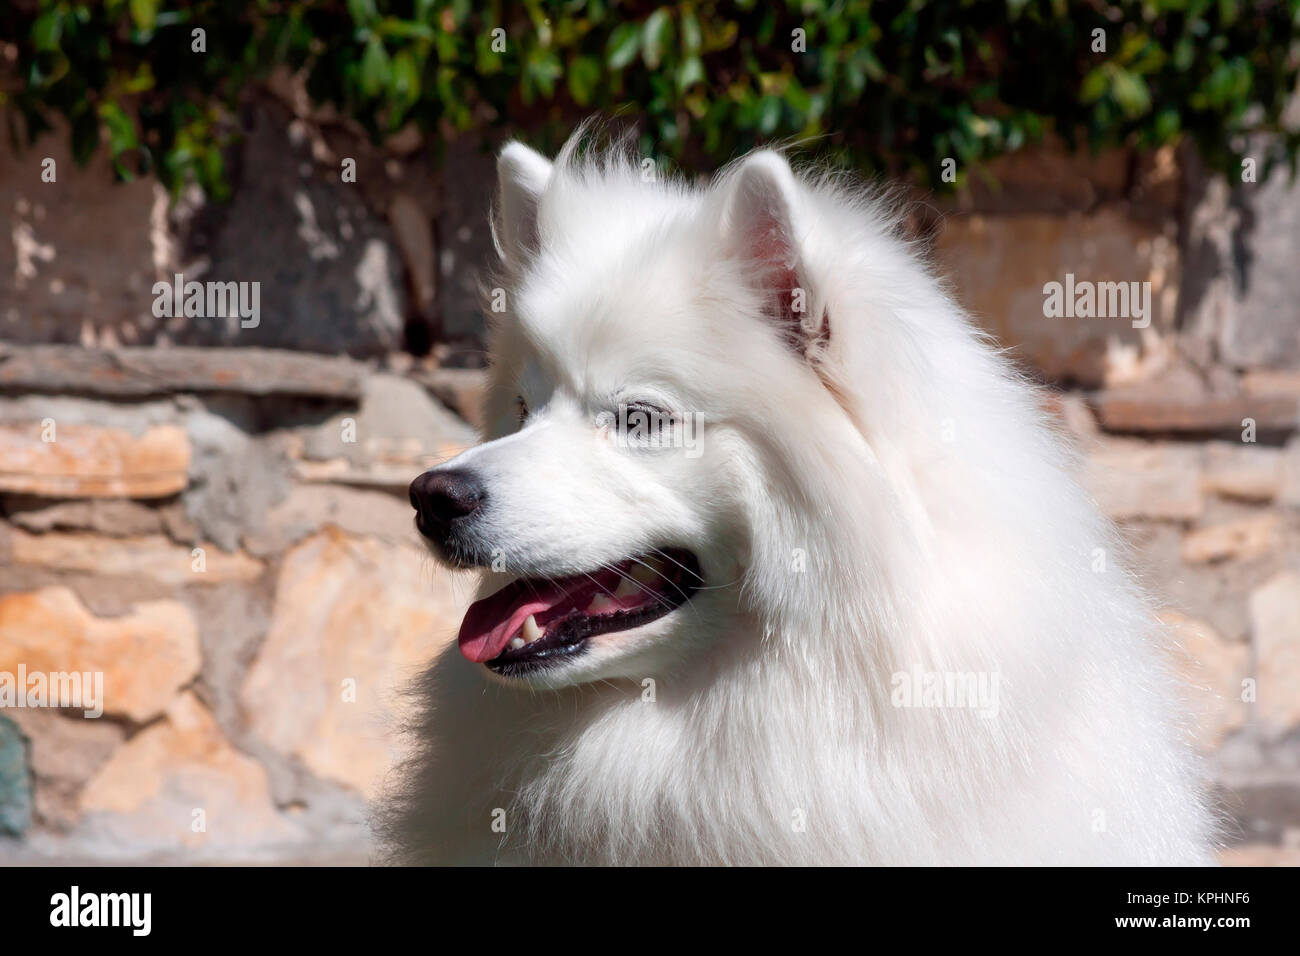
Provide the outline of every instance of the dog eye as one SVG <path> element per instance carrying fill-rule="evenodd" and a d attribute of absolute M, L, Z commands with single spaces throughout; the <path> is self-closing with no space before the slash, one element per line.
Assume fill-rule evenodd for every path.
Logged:
<path fill-rule="evenodd" d="M 632 402 L 620 406 L 621 428 L 628 433 L 639 433 L 643 437 L 655 436 L 673 423 L 672 415 L 668 410 L 648 402 Z"/>

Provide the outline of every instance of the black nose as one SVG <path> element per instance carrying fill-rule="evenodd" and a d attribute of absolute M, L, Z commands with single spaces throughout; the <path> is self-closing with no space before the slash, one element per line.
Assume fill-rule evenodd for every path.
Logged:
<path fill-rule="evenodd" d="M 486 497 L 486 490 L 480 478 L 472 471 L 465 469 L 436 469 L 424 473 L 413 480 L 409 488 L 410 500 L 420 519 L 425 534 L 445 536 L 453 520 L 471 515 L 480 509 Z"/>

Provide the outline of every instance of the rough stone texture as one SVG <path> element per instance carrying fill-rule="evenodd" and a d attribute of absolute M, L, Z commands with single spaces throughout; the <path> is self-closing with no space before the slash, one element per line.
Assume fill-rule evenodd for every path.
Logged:
<path fill-rule="evenodd" d="M 1189 333 L 1189 344 L 1200 342 L 1203 354 L 1231 366 L 1296 370 L 1300 365 L 1300 312 L 1295 306 L 1300 297 L 1300 273 L 1296 269 L 1296 236 L 1300 234 L 1300 190 L 1292 183 L 1285 163 L 1279 164 L 1270 175 L 1255 182 L 1222 179 L 1208 172 L 1190 148 L 1185 154 L 1186 181 L 1184 218 L 1189 264 L 1184 280 L 1183 323 Z M 1248 144 L 1244 153 L 1259 162 L 1258 174 L 1262 178 L 1266 144 L 1258 138 Z M 1293 130 L 1300 127 L 1300 95 L 1294 94 L 1283 122 Z"/>
<path fill-rule="evenodd" d="M 193 486 L 185 496 L 185 512 L 204 536 L 228 552 L 238 550 L 242 530 L 260 528 L 268 510 L 289 492 L 288 465 L 272 440 L 251 435 L 256 423 L 252 411 L 239 403 L 212 402 L 193 411 L 187 422 L 188 435 L 194 447 Z"/>
<path fill-rule="evenodd" d="M 1300 234 L 1300 192 L 1292 187 L 1288 170 L 1282 165 L 1264 181 L 1256 184 L 1241 184 L 1234 192 L 1234 202 L 1241 214 L 1237 247 L 1249 248 L 1249 255 L 1235 257 L 1238 281 L 1233 321 L 1226 323 L 1219 342 L 1223 360 L 1236 367 L 1259 366 L 1294 369 L 1300 362 L 1300 285 L 1300 271 L 1296 267 L 1296 236 Z"/>
<path fill-rule="evenodd" d="M 1268 503 L 1277 495 L 1281 487 L 1283 475 L 1282 455 L 1278 449 L 1249 444 L 1213 443 L 1206 447 L 1205 470 L 1203 480 L 1205 490 L 1226 497 L 1256 503 Z"/>
<path fill-rule="evenodd" d="M 8 138 L 0 145 L 0 208 L 10 215 L 0 247 L 0 340 L 104 346 L 169 343 L 260 345 L 371 355 L 400 347 L 407 314 L 406 285 L 422 291 L 432 270 L 453 276 L 455 289 L 469 292 L 453 296 L 451 327 L 470 355 L 481 348 L 481 321 L 473 294 L 479 255 L 458 254 L 463 247 L 490 251 L 486 218 L 495 177 L 491 154 L 451 150 L 440 172 L 439 153 L 408 135 L 390 138 L 388 150 L 375 147 L 359 129 L 328 115 L 326 135 L 255 89 L 241 112 L 246 134 L 229 157 L 234 191 L 230 204 L 209 203 L 192 187 L 170 208 L 166 189 L 144 177 L 132 183 L 116 182 L 104 150 L 84 169 L 69 157 L 66 129 L 43 137 L 31 148 L 15 152 Z M 152 314 L 154 281 L 169 280 L 179 271 L 189 280 L 260 281 L 262 321 L 254 330 L 220 318 L 159 319 Z M 404 276 L 394 234 L 384 218 L 395 189 L 408 191 L 431 222 L 439 209 L 441 173 L 451 182 L 461 216 L 438 225 L 452 240 L 452 256 L 430 255 L 423 273 Z M 340 160 L 344 155 L 358 159 L 358 182 L 341 183 Z M 58 183 L 41 183 L 41 160 L 57 159 Z M 472 243 L 457 238 L 472 224 Z M 435 294 L 441 301 L 444 281 L 436 283 Z"/>
<path fill-rule="evenodd" d="M 1267 552 L 1273 547 L 1279 520 L 1276 515 L 1264 514 L 1227 522 L 1205 526 L 1189 531 L 1183 541 L 1182 555 L 1184 561 L 1193 564 L 1221 561 L 1229 559 L 1248 559 Z"/>
<path fill-rule="evenodd" d="M 429 321 L 436 319 L 437 295 L 435 248 L 433 224 L 418 201 L 408 193 L 397 193 L 389 203 L 388 221 L 408 276 L 416 310 L 421 317 Z"/>
<path fill-rule="evenodd" d="M 86 168 L 78 167 L 69 152 L 67 130 L 61 127 L 41 137 L 31 148 L 15 152 L 8 136 L 0 137 L 0 205 L 4 218 L 4 235 L 0 237 L 0 340 L 93 344 L 137 341 L 156 324 L 151 314 L 154 261 L 166 239 L 158 224 L 165 221 L 167 197 L 164 188 L 143 178 L 128 184 L 115 184 L 109 159 L 101 152 Z M 56 161 L 57 183 L 41 182 L 42 160 L 48 156 Z"/>
<path fill-rule="evenodd" d="M 1241 387 L 1249 395 L 1283 395 L 1300 399 L 1300 371 L 1292 370 L 1258 369 L 1248 369 L 1243 372 L 1240 379 Z"/>
<path fill-rule="evenodd" d="M 1295 527 L 1283 529 L 1275 538 L 1275 549 L 1250 559 L 1190 564 L 1183 559 L 1183 542 L 1188 530 L 1179 522 L 1141 519 L 1123 522 L 1121 530 L 1134 551 L 1128 563 L 1161 606 L 1206 622 L 1215 632 L 1231 642 L 1249 643 L 1251 634 L 1247 604 L 1249 592 L 1285 563 L 1289 554 L 1296 554 L 1297 531 Z"/>
<path fill-rule="evenodd" d="M 389 374 L 376 374 L 367 379 L 359 411 L 353 415 L 339 415 L 308 434 L 304 456 L 319 460 L 345 459 L 352 462 L 385 461 L 405 463 L 422 456 L 444 457 L 474 442 L 474 436 L 464 423 L 436 402 L 417 384 L 405 378 Z M 348 430 L 344 424 L 348 418 L 355 422 L 355 440 L 348 440 Z"/>
<path fill-rule="evenodd" d="M 1186 150 L 1185 207 L 1182 213 L 1184 266 L 1179 297 L 1179 323 L 1184 332 L 1183 344 L 1201 364 L 1218 361 L 1222 332 L 1235 318 L 1235 301 L 1240 278 L 1233 260 L 1241 215 L 1232 201 L 1231 188 L 1226 179 L 1208 173 L 1194 150 Z"/>
<path fill-rule="evenodd" d="M 184 431 L 174 426 L 158 425 L 137 436 L 121 429 L 65 424 L 52 418 L 55 441 L 42 440 L 47 428 L 39 420 L 26 425 L 0 425 L 0 491 L 25 493 L 54 497 L 119 497 L 150 498 L 167 496 L 183 490 L 187 485 L 191 450 Z"/>
<path fill-rule="evenodd" d="M 314 163 L 309 142 L 297 140 L 283 110 L 260 102 L 244 113 L 245 134 L 232 167 L 234 182 L 230 204 L 205 207 L 195 219 L 184 252 L 186 280 L 260 281 L 261 323 L 255 328 L 241 328 L 238 318 L 168 323 L 168 329 L 177 343 L 285 347 L 331 354 L 371 355 L 401 348 L 407 306 L 400 261 L 388 225 L 370 213 L 356 184 L 341 182 L 341 167 L 323 168 Z"/>
<path fill-rule="evenodd" d="M 1290 396 L 1220 395 L 1175 396 L 1169 393 L 1163 383 L 1152 382 L 1100 392 L 1094 399 L 1094 406 L 1103 428 L 1113 432 L 1152 433 L 1186 432 L 1196 434 L 1243 432 L 1245 420 L 1253 420 L 1257 432 L 1293 432 L 1300 423 L 1300 402 Z"/>
<path fill-rule="evenodd" d="M 27 764 L 25 740 L 18 726 L 4 714 L 0 714 L 0 834 L 22 836 L 31 824 L 32 812 L 32 796 Z"/>
<path fill-rule="evenodd" d="M 159 533 L 171 529 L 181 518 L 175 505 L 154 507 L 129 499 L 100 499 L 57 501 L 32 497 L 11 496 L 6 502 L 8 520 L 21 528 L 38 533 L 49 531 L 86 531 L 101 535 L 126 537 Z"/>
<path fill-rule="evenodd" d="M 413 372 L 413 377 L 445 405 L 476 429 L 482 430 L 484 426 L 484 404 L 487 385 L 487 373 L 483 369 L 435 368 Z"/>
<path fill-rule="evenodd" d="M 1226 849 L 1220 852 L 1219 861 L 1222 866 L 1231 867 L 1300 867 L 1300 846 L 1281 846 L 1259 843 L 1252 843 Z"/>
<path fill-rule="evenodd" d="M 194 549 L 176 544 L 159 535 L 112 539 L 86 534 L 68 534 L 53 532 L 35 535 L 16 529 L 11 534 L 11 554 L 14 564 L 33 565 L 61 571 L 77 571 L 112 576 L 144 575 L 169 584 L 215 584 L 227 581 L 254 581 L 263 574 L 263 563 L 243 553 L 226 553 L 209 544 L 203 547 L 201 555 L 194 555 Z"/>
<path fill-rule="evenodd" d="M 479 283 L 497 263 L 487 217 L 491 207 L 496 180 L 494 154 L 467 140 L 454 140 L 445 145 L 445 182 L 456 185 L 444 191 L 442 208 L 438 220 L 438 252 L 439 292 L 444 331 L 450 341 L 467 345 L 471 351 L 484 348 L 484 326 L 480 310 Z"/>
<path fill-rule="evenodd" d="M 295 464 L 294 475 L 303 482 L 328 482 L 385 488 L 404 494 L 410 480 L 424 470 L 455 455 L 477 441 L 471 428 L 438 403 L 415 381 L 389 374 L 374 374 L 367 381 L 359 412 L 339 415 L 307 433 L 302 450 L 304 460 Z"/>
<path fill-rule="evenodd" d="M 1266 842 L 1300 849 L 1300 794 L 1293 785 L 1295 761 L 1277 761 L 1277 757 L 1282 756 L 1276 743 L 1259 748 L 1259 737 L 1249 734 L 1238 734 L 1229 738 L 1219 756 L 1221 765 L 1247 749 L 1240 744 L 1254 744 L 1254 754 L 1270 754 L 1271 764 L 1262 771 L 1247 772 L 1244 763 L 1225 772 L 1223 782 L 1226 798 L 1222 804 L 1227 814 L 1228 825 L 1242 842 Z"/>
<path fill-rule="evenodd" d="M 411 479 L 423 471 L 451 457 L 454 451 L 442 456 L 430 456 L 422 462 L 412 464 L 400 464 L 389 462 L 370 462 L 360 467 L 341 458 L 322 462 L 312 461 L 295 462 L 293 477 L 298 481 L 309 484 L 335 484 L 351 486 L 361 489 L 382 490 L 395 495 L 402 493 L 408 488 Z"/>
<path fill-rule="evenodd" d="M 199 639 L 193 618 L 185 606 L 175 601 L 144 602 L 136 606 L 129 616 L 101 620 L 88 612 L 71 590 L 53 586 L 35 592 L 0 595 L 0 672 L 17 673 L 21 663 L 28 673 L 75 672 L 103 673 L 104 712 L 143 722 L 161 712 L 171 698 L 197 674 L 200 664 Z"/>
<path fill-rule="evenodd" d="M 244 734 L 238 711 L 238 692 L 244 681 L 248 669 L 266 633 L 270 618 L 270 596 L 264 581 L 254 588 L 234 581 L 192 591 L 186 596 L 198 622 L 203 661 L 195 692 L 212 713 L 227 735 L 238 741 Z"/>
<path fill-rule="evenodd" d="M 59 394 L 14 394 L 0 393 L 0 424 L 25 427 L 51 419 L 59 427 L 70 425 L 119 429 L 139 438 L 151 428 L 166 425 L 177 425 L 182 419 L 182 408 L 175 399 L 144 399 L 125 402 Z"/>
<path fill-rule="evenodd" d="M 168 705 L 163 719 L 142 730 L 114 754 L 82 791 L 81 806 L 86 843 L 111 849 L 130 848 L 136 852 L 260 849 L 298 840 L 302 835 L 289 819 L 278 813 L 271 800 L 265 770 L 258 762 L 232 748 L 213 718 L 192 693 L 182 693 Z M 205 829 L 197 830 L 195 810 L 202 810 Z"/>
<path fill-rule="evenodd" d="M 1113 202 L 1123 198 L 1128 187 L 1131 154 L 1123 150 L 1108 150 L 1094 155 L 1086 152 L 1073 153 L 1058 139 L 1053 138 L 1037 147 L 1023 149 L 998 157 L 968 176 L 957 201 L 957 208 L 988 213 L 1016 214 L 1035 213 L 1061 214 L 1092 211 L 1102 202 Z"/>
<path fill-rule="evenodd" d="M 306 395 L 356 400 L 360 394 L 363 368 L 355 362 L 341 357 L 312 355 L 259 348 L 138 348 L 94 349 L 55 345 L 16 346 L 0 344 L 0 391 L 78 393 L 114 397 L 140 397 L 171 393 L 231 392 L 256 395 Z"/>
<path fill-rule="evenodd" d="M 1203 509 L 1200 475 L 1200 455 L 1198 449 L 1171 444 L 1148 443 L 1122 439 L 1110 439 L 1102 444 L 1088 459 L 1085 480 L 1088 488 L 1107 515 L 1114 519 L 1147 518 L 1174 520 L 1190 520 L 1198 517 Z"/>
<path fill-rule="evenodd" d="M 954 279 L 958 300 L 1004 345 L 1014 347 L 1016 357 L 1052 379 L 1095 386 L 1131 373 L 1154 352 L 1160 353 L 1159 336 L 1171 328 L 1176 294 L 1177 250 L 1170 238 L 1108 209 L 1086 216 L 1057 217 L 1044 215 L 952 217 L 947 221 L 936 250 L 942 270 Z M 1078 281 L 1151 281 L 1150 327 L 1144 330 L 1132 328 L 1132 318 L 1049 318 L 1044 315 L 1044 284 L 1065 281 L 1068 272 Z"/>
<path fill-rule="evenodd" d="M 1300 724 L 1300 572 L 1290 569 L 1277 574 L 1251 593 L 1249 603 L 1252 631 L 1258 658 L 1258 688 L 1257 719 L 1268 734 L 1283 734 Z"/>
<path fill-rule="evenodd" d="M 66 830 L 74 824 L 79 815 L 78 799 L 82 788 L 123 742 L 125 735 L 122 725 L 109 720 L 67 716 L 53 710 L 28 708 L 7 710 L 8 717 L 18 725 L 29 741 L 30 767 L 36 781 L 35 811 L 38 821 L 60 830 Z"/>
<path fill-rule="evenodd" d="M 1277 500 L 1281 504 L 1294 509 L 1300 509 L 1300 436 L 1291 440 L 1284 449 L 1281 461 L 1281 476 Z"/>
<path fill-rule="evenodd" d="M 395 756 L 393 731 L 398 694 L 451 636 L 470 595 L 467 587 L 457 588 L 445 571 L 430 572 L 429 560 L 413 545 L 390 546 L 375 539 L 353 537 L 331 529 L 306 540 L 288 552 L 281 567 L 270 629 L 240 696 L 251 732 L 279 751 L 297 757 L 316 774 L 369 794 Z M 345 700 L 345 681 L 355 681 L 355 701 Z"/>
<path fill-rule="evenodd" d="M 354 535 L 370 535 L 391 543 L 409 543 L 413 541 L 413 513 L 409 503 L 392 494 L 373 490 L 327 485 L 296 485 L 285 500 L 271 509 L 262 527 L 244 538 L 252 554 L 266 556 L 282 553 L 304 538 L 326 527 L 334 527 Z"/>

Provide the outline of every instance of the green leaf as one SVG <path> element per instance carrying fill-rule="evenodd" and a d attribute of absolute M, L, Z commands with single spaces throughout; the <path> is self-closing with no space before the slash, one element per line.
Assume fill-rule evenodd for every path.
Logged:
<path fill-rule="evenodd" d="M 138 94 L 153 89 L 155 85 L 155 79 L 148 62 L 140 65 L 135 75 L 124 82 L 122 88 L 123 92 L 130 94 Z"/>
<path fill-rule="evenodd" d="M 58 50 L 62 32 L 62 14 L 57 10 L 51 10 L 39 16 L 31 28 L 31 37 L 35 50 L 43 52 L 49 52 Z"/>
<path fill-rule="evenodd" d="M 144 31 L 151 31 L 155 28 L 158 10 L 158 0 L 130 0 L 129 6 L 132 19 L 137 29 Z"/>
<path fill-rule="evenodd" d="M 689 56 L 680 65 L 677 76 L 677 84 L 679 92 L 683 92 L 697 83 L 706 82 L 706 73 L 702 62 L 698 56 Z"/>
<path fill-rule="evenodd" d="M 693 12 L 688 8 L 683 12 L 680 27 L 680 33 L 682 48 L 687 54 L 696 54 L 700 51 L 702 44 L 702 33 L 699 21 Z"/>
<path fill-rule="evenodd" d="M 1151 104 L 1149 88 L 1143 78 L 1127 70 L 1115 69 L 1112 85 L 1112 94 L 1126 116 L 1133 119 L 1149 111 Z"/>
<path fill-rule="evenodd" d="M 532 89 L 541 94 L 544 98 L 549 99 L 554 96 L 555 82 L 564 72 L 562 63 L 552 50 L 536 49 L 530 53 L 525 73 L 526 78 Z"/>
<path fill-rule="evenodd" d="M 1108 64 L 1093 69 L 1087 75 L 1082 82 L 1080 90 L 1080 98 L 1083 103 L 1093 103 L 1100 99 L 1110 87 L 1110 68 Z"/>
<path fill-rule="evenodd" d="M 382 42 L 377 35 L 371 35 L 361 61 L 359 79 L 362 93 L 367 97 L 374 97 L 389 85 L 391 74 L 391 62 Z"/>
<path fill-rule="evenodd" d="M 1181 119 L 1177 110 L 1172 108 L 1165 108 L 1156 115 L 1155 122 L 1155 134 L 1158 142 L 1169 142 L 1177 136 L 1181 126 Z"/>
<path fill-rule="evenodd" d="M 420 85 L 418 68 L 413 54 L 408 50 L 402 50 L 392 58 L 391 81 L 391 86 L 394 96 L 404 105 L 408 105 L 418 99 Z"/>
<path fill-rule="evenodd" d="M 374 0 L 347 0 L 347 8 L 353 22 L 359 28 L 370 28 L 378 18 L 379 14 Z"/>
<path fill-rule="evenodd" d="M 481 133 L 484 117 L 513 118 L 522 101 L 546 106 L 525 111 L 544 137 L 560 131 L 573 109 L 639 110 L 644 133 L 659 153 L 711 165 L 769 136 L 830 134 L 825 153 L 865 170 L 933 178 L 944 155 L 980 162 L 1058 129 L 1076 149 L 1131 144 L 1142 149 L 1188 136 L 1216 169 L 1230 168 L 1247 134 L 1282 129 L 1282 111 L 1299 78 L 1300 0 L 1112 0 L 1075 9 L 1065 0 L 960 1 L 952 12 L 919 0 L 882 4 L 861 0 L 643 4 L 598 0 L 509 4 L 468 0 L 259 0 L 246 4 L 144 0 L 27 0 L 18 21 L 17 85 L 0 90 L 0 111 L 18 115 L 28 137 L 62 117 L 81 157 L 93 151 L 100 136 L 123 158 L 117 169 L 157 175 L 173 191 L 192 181 L 220 190 L 221 112 L 236 108 L 242 91 L 277 64 L 306 74 L 311 104 L 330 104 L 377 136 L 401 121 Z M 184 40 L 191 24 L 208 28 L 209 49 L 203 57 L 190 56 Z M 1094 23 L 1106 25 L 1113 48 L 1106 57 L 1092 54 L 1088 40 Z M 1278 163 L 1296 158 L 1300 134 L 1276 138 Z M 807 29 L 809 54 L 788 56 L 791 28 Z M 511 30 L 505 51 L 490 50 L 494 27 Z M 1047 62 L 1053 70 L 1033 76 L 1016 63 Z M 566 105 L 545 103 L 562 91 Z"/>
<path fill-rule="evenodd" d="M 428 24 L 401 20 L 389 17 L 382 20 L 376 28 L 381 35 L 387 38 L 412 39 L 434 39 L 436 35 L 434 29 Z"/>
<path fill-rule="evenodd" d="M 579 106 L 587 107 L 592 102 L 594 93 L 601 81 L 601 65 L 595 58 L 581 55 L 570 64 L 567 76 L 567 83 L 570 94 Z"/>
<path fill-rule="evenodd" d="M 796 79 L 791 78 L 785 89 L 784 99 L 796 116 L 796 125 L 800 125 L 811 112 L 812 108 L 812 100 L 809 94 Z"/>
<path fill-rule="evenodd" d="M 612 70 L 621 70 L 632 62 L 640 51 L 641 33 L 639 26 L 633 23 L 624 23 L 615 28 L 612 32 L 607 45 L 606 64 Z"/>
<path fill-rule="evenodd" d="M 667 8 L 659 7 L 646 19 L 643 30 L 642 56 L 646 66 L 653 70 L 658 68 L 662 60 L 671 32 L 671 18 Z"/>
<path fill-rule="evenodd" d="M 492 76 L 502 72 L 505 65 L 503 61 L 505 54 L 492 49 L 493 40 L 490 32 L 480 32 L 475 38 L 475 59 L 474 64 L 477 74 L 484 77 Z"/>
<path fill-rule="evenodd" d="M 133 121 L 116 102 L 108 101 L 99 106 L 99 115 L 108 129 L 110 149 L 114 156 L 138 147 L 138 141 Z"/>

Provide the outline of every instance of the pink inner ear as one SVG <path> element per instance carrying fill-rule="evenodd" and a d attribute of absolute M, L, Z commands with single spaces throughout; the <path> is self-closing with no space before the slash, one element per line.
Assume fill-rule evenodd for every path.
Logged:
<path fill-rule="evenodd" d="M 774 297 L 780 296 L 783 305 L 775 310 L 777 315 L 784 316 L 791 311 L 791 294 L 799 283 L 793 266 L 791 250 L 782 222 L 775 216 L 766 213 L 757 218 L 749 252 L 760 268 L 766 290 Z"/>
<path fill-rule="evenodd" d="M 794 292 L 801 287 L 784 223 L 775 215 L 766 213 L 756 218 L 750 246 L 750 254 L 759 271 L 769 313 L 781 323 L 791 347 L 800 355 L 805 355 L 814 340 L 828 338 L 829 331 L 824 318 L 812 327 L 818 330 L 810 334 L 809 316 L 804 312 L 795 312 Z M 805 288 L 804 308 L 813 308 L 811 297 Z"/>
<path fill-rule="evenodd" d="M 751 252 L 754 258 L 765 263 L 784 266 L 788 264 L 790 257 L 789 245 L 783 233 L 782 224 L 772 215 L 763 215 L 756 224 L 756 235 L 752 241 Z"/>

